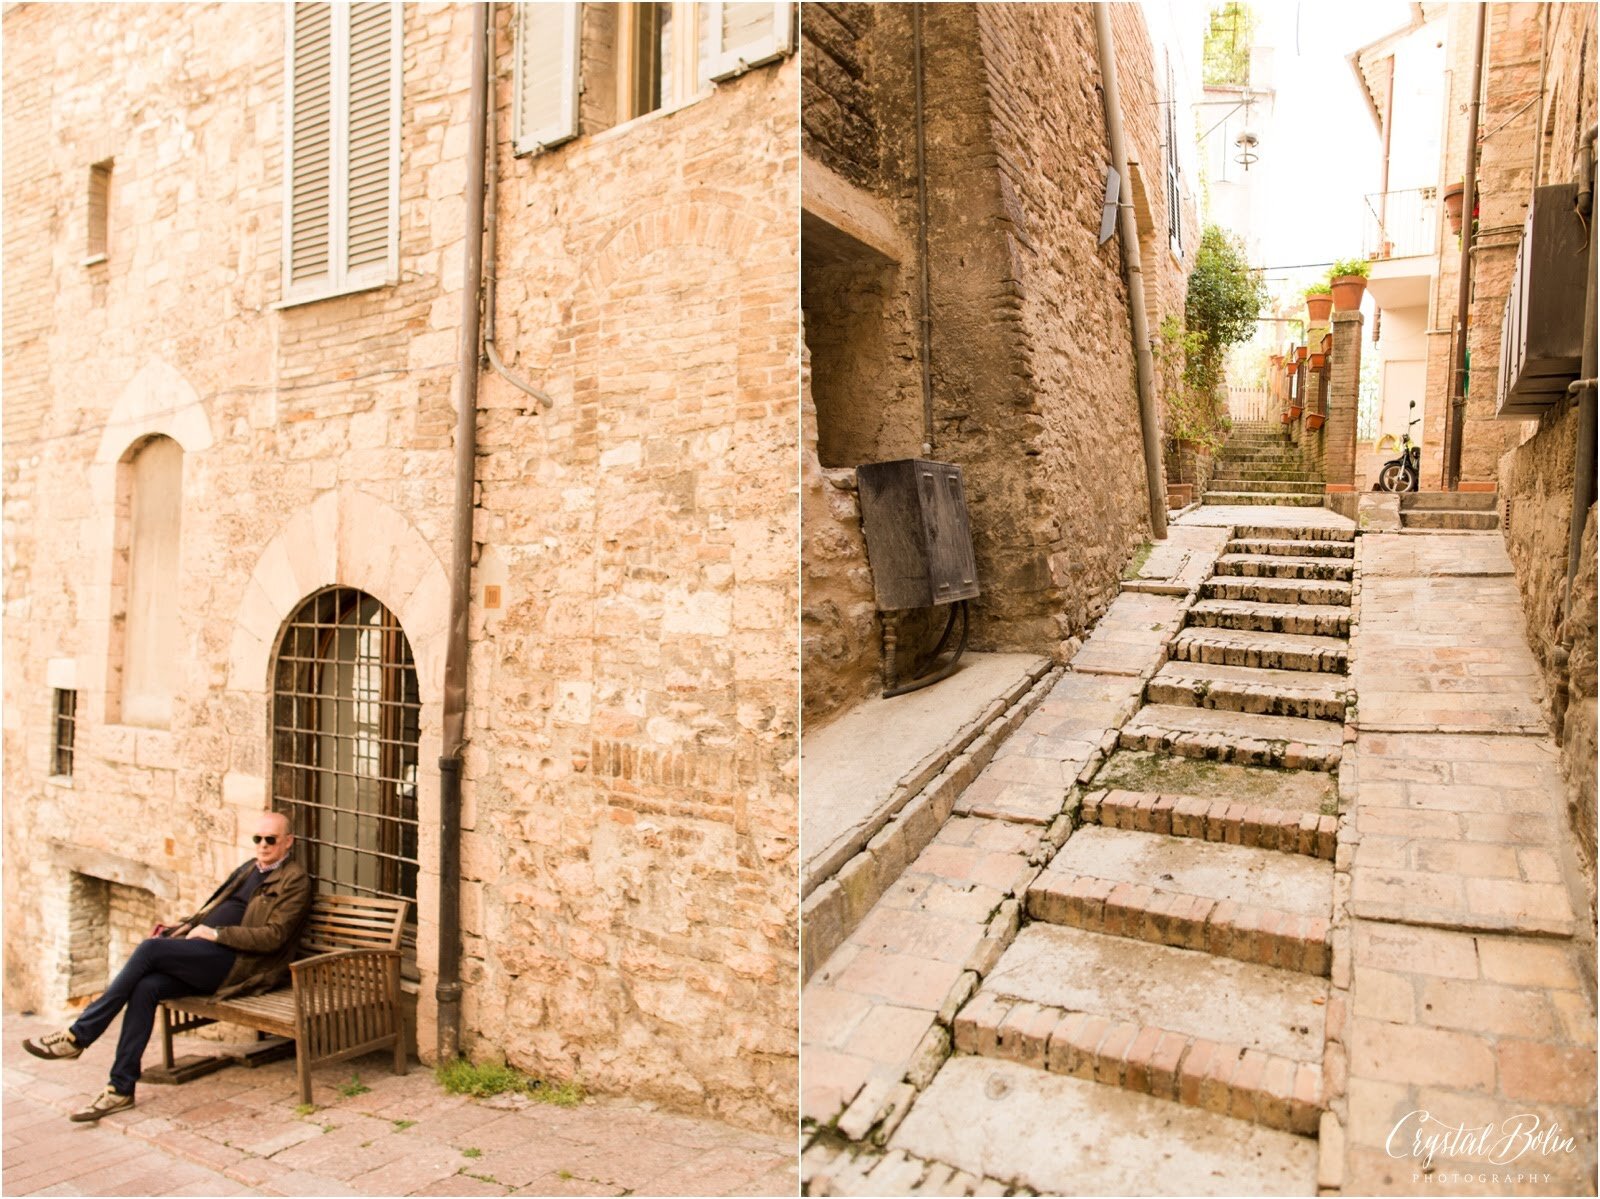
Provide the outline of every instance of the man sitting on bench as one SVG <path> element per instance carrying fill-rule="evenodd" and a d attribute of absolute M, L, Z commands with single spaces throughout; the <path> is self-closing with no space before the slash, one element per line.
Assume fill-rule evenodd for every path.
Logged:
<path fill-rule="evenodd" d="M 162 935 L 144 940 L 100 997 L 88 1005 L 70 1028 L 23 1042 L 29 1054 L 46 1059 L 74 1059 L 106 1030 L 119 1011 L 125 1010 L 108 1088 L 69 1118 L 84 1123 L 133 1107 L 135 1087 L 159 1002 L 173 997 L 216 994 L 221 999 L 268 991 L 283 981 L 312 901 L 312 882 L 304 867 L 287 859 L 294 842 L 286 815 L 265 811 L 258 819 L 254 836 L 255 857 L 235 870 L 196 913 Z"/>

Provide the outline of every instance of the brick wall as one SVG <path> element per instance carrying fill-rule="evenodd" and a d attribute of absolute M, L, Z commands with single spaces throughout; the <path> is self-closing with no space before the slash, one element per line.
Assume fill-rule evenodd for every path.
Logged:
<path fill-rule="evenodd" d="M 1585 523 L 1582 554 L 1568 612 L 1567 577 L 1578 411 L 1558 402 L 1536 423 L 1507 423 L 1507 429 L 1524 434 L 1522 442 L 1498 459 L 1498 479 L 1505 537 L 1521 591 L 1530 644 L 1541 666 L 1552 698 L 1574 836 L 1589 870 L 1592 900 L 1596 857 L 1596 614 L 1595 517 L 1592 507 Z M 1596 13 L 1583 5 L 1552 7 L 1546 42 L 1546 90 L 1543 105 L 1534 105 L 1528 130 L 1542 130 L 1543 144 L 1537 181 L 1522 173 L 1497 180 L 1509 194 L 1485 195 L 1499 210 L 1526 198 L 1530 187 L 1574 180 L 1578 139 L 1596 120 L 1594 57 Z"/>
<path fill-rule="evenodd" d="M 270 663 L 280 624 L 307 593 L 333 581 L 370 591 L 397 615 L 415 653 L 422 700 L 419 1048 L 433 1054 L 439 726 L 451 539 L 453 391 L 461 301 L 469 7 L 405 7 L 398 282 L 372 291 L 279 310 L 284 10 L 270 6 L 14 7 L 6 12 L 6 234 L 34 230 L 8 265 L 6 467 L 7 621 L 5 649 L 7 913 L 47 938 L 42 902 L 57 866 L 18 850 L 49 835 L 173 872 L 187 909 L 242 857 L 248 816 L 267 800 Z M 773 1128 L 795 1112 L 795 615 L 793 486 L 798 63 L 791 58 L 720 85 L 707 98 L 522 159 L 510 155 L 510 6 L 498 8 L 500 218 L 498 345 L 514 369 L 553 397 L 549 408 L 494 376 L 482 380 L 463 825 L 464 1044 L 527 1070 Z M 185 448 L 180 614 L 171 729 L 138 729 L 105 721 L 116 457 L 147 431 L 173 436 Z M 71 790 L 46 782 L 51 661 L 75 668 L 80 688 L 77 777 Z M 86 167 L 115 157 L 110 261 L 81 267 Z M 27 937 L 7 939 L 6 977 L 20 1003 L 60 1002 Z M 9 403 L 16 394 L 39 396 L 36 415 Z"/>

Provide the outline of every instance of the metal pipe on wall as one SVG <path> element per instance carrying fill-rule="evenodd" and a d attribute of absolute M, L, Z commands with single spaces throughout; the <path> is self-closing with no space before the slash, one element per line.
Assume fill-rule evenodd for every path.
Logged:
<path fill-rule="evenodd" d="M 1467 155 L 1464 173 L 1462 243 L 1458 276 L 1457 334 L 1451 402 L 1446 430 L 1446 453 L 1444 489 L 1458 490 L 1466 403 L 1466 381 L 1468 346 L 1468 329 L 1472 276 L 1473 214 L 1477 205 L 1476 179 L 1484 54 L 1486 5 L 1478 5 L 1475 12 L 1475 49 L 1467 139 Z"/>
<path fill-rule="evenodd" d="M 1578 208 L 1589 228 L 1589 256 L 1580 377 L 1578 426 L 1575 450 L 1573 500 L 1570 520 L 1565 615 L 1570 618 L 1573 591 L 1581 557 L 1583 534 L 1588 512 L 1596 497 L 1597 390 L 1596 386 L 1597 356 L 1597 258 L 1600 254 L 1594 199 L 1597 176 L 1596 141 L 1600 126 L 1596 126 L 1585 134 L 1580 151 Z M 1569 647 L 1573 641 L 1569 618 L 1562 642 Z"/>
<path fill-rule="evenodd" d="M 1167 537 L 1166 499 L 1162 486 L 1160 447 L 1154 395 L 1153 364 L 1146 313 L 1140 251 L 1133 205 L 1118 196 L 1119 227 L 1137 362 L 1138 395 L 1152 538 L 1160 541 Z M 1110 16 L 1110 4 L 1094 5 L 1100 70 L 1102 75 L 1107 131 L 1113 162 L 1122 190 L 1130 187 L 1120 94 Z"/>
<path fill-rule="evenodd" d="M 931 364 L 931 321 L 930 270 L 928 244 L 928 209 L 925 152 L 925 101 L 923 83 L 923 5 L 915 2 L 912 6 L 915 148 L 915 162 L 918 208 L 918 227 L 920 360 L 924 434 L 923 455 L 932 458 L 934 446 L 934 419 Z"/>
<path fill-rule="evenodd" d="M 488 70 L 488 21 L 491 5 L 473 5 L 470 59 L 472 74 L 469 99 L 464 262 L 460 335 L 458 340 L 457 417 L 455 432 L 455 487 L 450 614 L 445 666 L 440 774 L 439 941 L 437 972 L 437 1052 L 439 1061 L 448 1062 L 460 1056 L 460 832 L 462 751 L 464 742 L 476 468 L 476 424 L 481 323 Z"/>

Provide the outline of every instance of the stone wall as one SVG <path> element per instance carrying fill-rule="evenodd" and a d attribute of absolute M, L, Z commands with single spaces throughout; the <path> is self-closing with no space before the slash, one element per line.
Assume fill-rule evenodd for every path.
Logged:
<path fill-rule="evenodd" d="M 171 874 L 163 915 L 196 905 L 247 850 L 248 817 L 267 802 L 269 688 L 278 629 L 306 594 L 335 581 L 370 592 L 396 614 L 414 651 L 421 694 L 418 1049 L 434 1053 L 439 725 L 451 546 L 454 398 L 465 213 L 468 6 L 405 7 L 398 280 L 371 291 L 279 309 L 284 10 L 269 5 L 13 7 L 5 13 L 6 67 L 5 825 L 7 917 L 35 934 L 6 940 L 6 979 L 17 1004 L 58 1006 L 57 861 L 21 851 L 45 835 Z M 580 138 L 542 156 L 511 155 L 511 7 L 497 15 L 500 202 L 497 345 L 513 369 L 549 394 L 549 407 L 489 374 L 481 382 L 463 821 L 464 1044 L 476 1056 L 762 1127 L 784 1126 L 796 1111 L 796 866 L 795 305 L 798 63 L 792 57 L 721 84 L 696 102 L 597 132 L 606 114 L 586 111 Z M 106 721 L 117 462 L 132 443 L 159 432 L 184 448 L 179 628 L 171 728 L 135 728 Z M 83 192 L 88 164 L 115 159 L 109 261 L 84 267 Z M 47 778 L 51 687 L 79 690 L 78 765 L 70 785 Z"/>
<path fill-rule="evenodd" d="M 1589 872 L 1592 900 L 1596 857 L 1596 516 L 1591 506 L 1586 519 L 1579 567 L 1568 606 L 1567 579 L 1578 416 L 1577 409 L 1558 402 L 1536 423 L 1511 423 L 1506 427 L 1527 433 L 1521 444 L 1502 456 L 1498 464 L 1502 526 L 1522 594 L 1529 641 L 1546 677 L 1568 790 L 1568 809 L 1576 841 Z M 1597 13 L 1585 5 L 1554 6 L 1546 36 L 1546 99 L 1535 110 L 1542 143 L 1537 179 L 1519 176 L 1505 183 L 1525 201 L 1529 187 L 1574 180 L 1579 137 L 1596 122 L 1596 88 L 1593 53 Z"/>
<path fill-rule="evenodd" d="M 974 604 L 972 646 L 1055 652 L 1084 630 L 1109 604 L 1128 553 L 1148 531 L 1131 330 L 1118 241 L 1096 244 L 1107 147 L 1091 10 L 1079 5 L 928 5 L 922 9 L 933 413 L 931 455 L 964 467 L 982 595 Z M 875 348 L 853 343 L 851 353 L 877 359 L 859 405 L 874 405 L 873 433 L 856 441 L 884 458 L 913 454 L 922 435 L 915 318 L 917 228 L 912 6 L 806 5 L 802 25 L 807 71 L 801 111 L 807 167 L 805 322 L 819 430 L 805 427 L 802 448 L 808 507 L 802 530 L 806 632 L 803 671 L 807 720 L 825 719 L 871 690 L 879 674 L 879 630 L 867 611 L 871 575 L 862 575 L 849 485 L 826 472 L 853 465 L 834 453 L 828 390 L 841 340 L 830 333 L 837 308 L 857 312 L 863 290 L 837 278 L 841 233 L 882 228 L 873 243 L 895 269 L 879 273 L 871 323 L 857 316 L 850 326 L 878 339 Z M 1181 318 L 1186 265 L 1169 250 L 1153 52 L 1136 9 L 1117 9 L 1116 36 L 1152 336 L 1166 314 Z M 827 196 L 810 197 L 813 163 L 838 181 Z M 1198 239 L 1197 215 L 1183 215 L 1187 256 Z"/>

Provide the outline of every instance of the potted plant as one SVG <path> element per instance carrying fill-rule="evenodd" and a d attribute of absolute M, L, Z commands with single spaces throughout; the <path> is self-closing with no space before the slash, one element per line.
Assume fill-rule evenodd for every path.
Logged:
<path fill-rule="evenodd" d="M 1324 281 L 1312 284 L 1305 292 L 1305 301 L 1311 324 L 1318 325 L 1327 321 L 1332 304 L 1331 285 Z"/>
<path fill-rule="evenodd" d="M 1326 353 L 1319 351 L 1311 353 L 1309 361 L 1311 368 L 1315 370 L 1322 370 L 1326 363 Z"/>
<path fill-rule="evenodd" d="M 1321 413 L 1312 413 L 1307 415 L 1306 420 L 1306 426 L 1308 430 L 1313 431 L 1321 429 L 1325 422 L 1325 415 Z"/>
<path fill-rule="evenodd" d="M 1333 337 L 1331 331 L 1325 333 L 1321 341 L 1321 348 L 1324 354 L 1331 353 L 1333 342 Z"/>
<path fill-rule="evenodd" d="M 1334 311 L 1359 311 L 1371 265 L 1366 259 L 1337 260 L 1329 271 Z"/>
<path fill-rule="evenodd" d="M 1308 345 L 1298 345 L 1295 349 L 1296 361 L 1302 363 L 1307 360 L 1309 349 Z"/>
<path fill-rule="evenodd" d="M 1299 419 L 1304 410 L 1303 405 L 1296 403 L 1291 403 L 1288 415 L 1288 421 L 1292 422 Z"/>
<path fill-rule="evenodd" d="M 1464 202 L 1464 182 L 1459 181 L 1445 189 L 1443 196 L 1444 205 L 1452 233 L 1459 236 L 1462 220 L 1462 213 Z"/>

